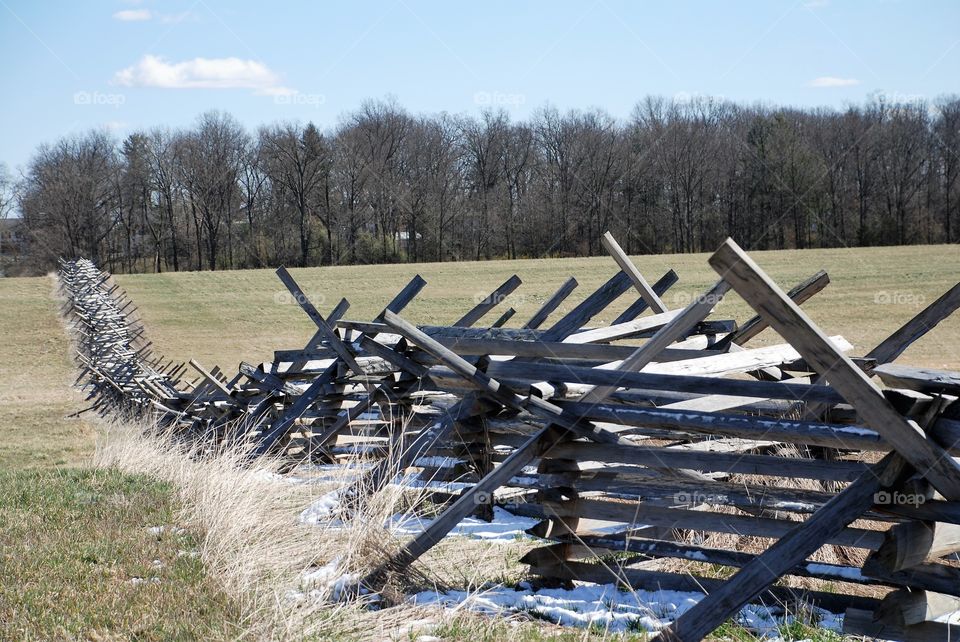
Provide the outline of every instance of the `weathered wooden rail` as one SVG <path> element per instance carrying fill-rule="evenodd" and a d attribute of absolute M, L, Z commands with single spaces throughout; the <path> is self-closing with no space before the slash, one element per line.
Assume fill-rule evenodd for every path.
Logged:
<path fill-rule="evenodd" d="M 190 361 L 200 378 L 186 381 L 186 366 L 153 358 L 130 304 L 106 275 L 84 260 L 61 264 L 61 282 L 77 340 L 85 382 L 98 412 L 151 413 L 186 439 L 241 445 L 252 456 L 280 453 L 294 461 L 370 458 L 375 464 L 339 493 L 343 512 L 408 468 L 419 470 L 424 482 L 467 482 L 429 527 L 363 580 L 371 589 L 412 563 L 470 513 L 483 513 L 497 502 L 542 520 L 531 532 L 547 541 L 524 558 L 534 576 L 550 582 L 590 581 L 708 593 L 702 601 L 659 634 L 661 639 L 700 640 L 749 601 L 807 602 L 845 613 L 845 632 L 906 640 L 948 639 L 960 630 L 936 619 L 960 608 L 960 403 L 960 373 L 912 368 L 891 362 L 960 306 L 960 283 L 860 358 L 843 337 L 825 335 L 799 307 L 830 282 L 822 271 L 785 293 L 731 240 L 709 259 L 721 280 L 683 309 L 669 310 L 661 298 L 678 280 L 672 270 L 650 285 L 608 234 L 603 240 L 619 271 L 564 315 L 555 312 L 578 286 L 572 277 L 529 319 L 508 329 L 512 307 L 483 328 L 477 326 L 522 284 L 514 275 L 450 326 L 414 326 L 401 313 L 426 284 L 417 276 L 372 321 L 345 319 L 350 304 L 343 300 L 325 317 L 283 267 L 277 274 L 317 329 L 302 348 L 277 350 L 271 363 L 241 364 L 235 377 Z M 742 324 L 708 317 L 731 290 L 757 312 Z M 627 292 L 634 299 L 608 326 L 589 325 Z M 783 339 L 754 348 L 749 343 L 768 327 Z M 734 569 L 728 580 L 716 579 L 718 566 Z"/>

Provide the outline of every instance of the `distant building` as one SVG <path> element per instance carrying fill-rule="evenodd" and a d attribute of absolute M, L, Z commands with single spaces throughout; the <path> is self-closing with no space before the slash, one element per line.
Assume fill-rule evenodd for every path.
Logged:
<path fill-rule="evenodd" d="M 399 248 L 404 251 L 409 249 L 411 237 L 408 231 L 403 230 L 396 232 L 395 239 Z M 422 235 L 418 231 L 414 238 L 418 241 L 422 239 Z"/>
<path fill-rule="evenodd" d="M 0 271 L 5 275 L 7 271 L 6 269 L 10 264 L 19 259 L 25 249 L 26 244 L 25 229 L 21 218 L 10 218 L 0 220 Z"/>

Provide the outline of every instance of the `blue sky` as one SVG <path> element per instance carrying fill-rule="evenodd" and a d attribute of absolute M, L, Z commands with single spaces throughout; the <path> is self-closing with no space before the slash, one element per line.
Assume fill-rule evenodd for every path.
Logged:
<path fill-rule="evenodd" d="M 205 109 L 227 109 L 249 127 L 278 120 L 310 120 L 325 128 L 366 99 L 391 95 L 412 112 L 478 113 L 485 105 L 501 106 L 520 119 L 547 103 L 563 109 L 601 107 L 620 119 L 628 117 L 634 104 L 646 94 L 673 96 L 707 94 L 750 103 L 843 107 L 878 91 L 907 100 L 960 92 L 960 2 L 806 0 L 737 2 L 622 2 L 615 0 L 572 2 L 422 2 L 415 0 L 356 2 L 301 2 L 110 0 L 72 1 L 0 0 L 0 80 L 4 89 L 0 110 L 0 160 L 16 173 L 39 143 L 94 127 L 110 127 L 119 137 L 139 128 L 189 126 Z"/>

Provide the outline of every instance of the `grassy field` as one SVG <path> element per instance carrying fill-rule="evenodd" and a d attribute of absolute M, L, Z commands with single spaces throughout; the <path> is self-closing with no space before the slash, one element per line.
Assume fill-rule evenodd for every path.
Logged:
<path fill-rule="evenodd" d="M 157 275 L 124 275 L 117 279 L 137 304 L 158 352 L 181 361 L 194 357 L 208 367 L 217 364 L 232 373 L 241 359 L 253 362 L 272 359 L 272 350 L 299 348 L 312 336 L 313 326 L 270 270 L 207 273 L 173 273 Z M 613 274 L 617 268 L 611 258 L 601 258 L 335 267 L 290 270 L 305 292 L 323 313 L 329 310 L 344 296 L 353 304 L 346 318 L 369 320 L 417 273 L 429 283 L 403 315 L 418 324 L 451 322 L 514 273 L 525 281 L 502 307 L 513 306 L 518 312 L 507 326 L 521 325 L 566 278 L 573 275 L 581 285 L 559 310 L 567 311 Z M 960 279 L 960 247 L 934 246 L 768 252 L 751 254 L 786 290 L 821 268 L 831 275 L 831 284 L 804 307 L 828 334 L 842 334 L 863 354 Z M 651 283 L 672 267 L 681 278 L 664 299 L 670 308 L 686 305 L 691 295 L 707 289 L 716 279 L 703 254 L 635 257 L 638 267 Z M 960 346 L 960 314 L 942 324 L 901 358 L 905 363 L 933 367 L 960 367 L 960 349 L 946 351 L 943 346 Z M 744 321 L 750 314 L 744 303 L 730 293 L 716 314 Z M 633 299 L 628 293 L 593 323 L 608 322 Z M 769 331 L 759 341 L 773 339 Z"/>
<path fill-rule="evenodd" d="M 71 384 L 76 374 L 49 277 L 0 280 L 0 319 L 7 334 L 0 346 L 0 557 L 0 639 L 149 639 L 232 637 L 239 616 L 237 606 L 211 581 L 202 565 L 178 554 L 194 544 L 188 539 L 152 537 L 145 527 L 174 521 L 179 508 L 170 485 L 137 476 L 89 469 L 96 430 L 92 422 L 67 416 L 84 406 Z M 300 348 L 312 334 L 312 326 L 270 270 L 123 276 L 117 279 L 136 302 L 157 352 L 180 361 L 195 357 L 207 367 L 217 364 L 232 374 L 240 360 L 269 360 L 274 349 Z M 786 289 L 821 268 L 831 273 L 832 285 L 804 306 L 828 334 L 843 334 L 863 354 L 960 279 L 960 249 L 954 246 L 754 253 L 755 259 Z M 519 325 L 569 276 L 575 276 L 581 285 L 560 311 L 568 310 L 616 271 L 609 258 L 322 268 L 292 270 L 306 293 L 325 312 L 345 296 L 353 303 L 347 318 L 370 319 L 415 274 L 420 273 L 429 284 L 403 316 L 422 324 L 450 322 L 514 272 L 525 281 L 508 302 L 519 311 L 510 325 Z M 664 299 L 671 308 L 681 306 L 716 280 L 703 255 L 637 257 L 636 263 L 651 282 L 672 267 L 682 280 Z M 913 365 L 960 369 L 960 315 L 942 324 L 900 358 Z M 728 295 L 717 316 L 744 320 L 750 313 L 735 295 Z M 607 322 L 633 298 L 626 296 L 594 323 Z M 768 332 L 758 340 L 768 342 L 776 339 Z M 160 583 L 135 581 L 158 576 Z"/>

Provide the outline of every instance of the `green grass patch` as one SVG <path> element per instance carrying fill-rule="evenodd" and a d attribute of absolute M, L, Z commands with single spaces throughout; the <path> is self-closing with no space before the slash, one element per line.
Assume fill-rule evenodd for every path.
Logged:
<path fill-rule="evenodd" d="M 134 639 L 138 640 L 227 639 L 238 636 L 239 609 L 208 577 L 196 553 L 197 541 L 192 534 L 171 529 L 176 520 L 174 494 L 166 484 L 142 477 L 101 470 L 0 470 L 0 608 L 0 639 Z M 160 534 L 149 531 L 154 526 L 167 526 Z"/>

